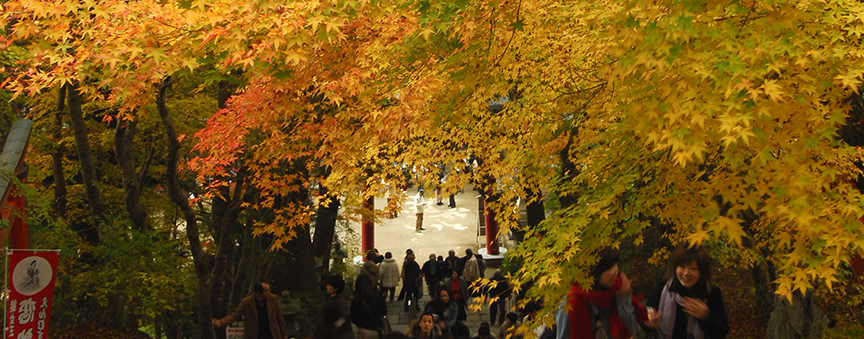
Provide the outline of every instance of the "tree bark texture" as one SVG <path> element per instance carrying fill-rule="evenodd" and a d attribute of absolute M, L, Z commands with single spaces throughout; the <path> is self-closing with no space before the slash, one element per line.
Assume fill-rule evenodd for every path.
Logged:
<path fill-rule="evenodd" d="M 70 115 L 70 120 L 76 142 L 77 151 L 80 168 L 85 188 L 85 193 L 90 206 L 91 211 L 97 222 L 95 228 L 97 237 L 96 238 L 97 244 L 102 237 L 100 223 L 108 222 L 107 207 L 104 202 L 98 180 L 95 163 L 88 139 L 88 131 L 83 116 L 82 103 L 81 98 L 76 85 L 67 85 L 67 98 Z"/>
<path fill-rule="evenodd" d="M 535 229 L 545 218 L 545 209 L 543 203 L 543 198 L 541 194 L 538 190 L 530 189 L 526 192 L 526 198 L 529 202 L 526 204 L 527 224 L 527 229 Z M 520 243 L 523 239 L 525 232 L 524 230 L 520 230 L 515 233 L 517 238 Z"/>
<path fill-rule="evenodd" d="M 189 193 L 180 186 L 177 168 L 180 144 L 176 130 L 165 103 L 165 97 L 167 89 L 170 84 L 170 78 L 166 78 L 160 86 L 157 98 L 157 109 L 164 124 L 168 140 L 168 153 L 166 159 L 166 176 L 168 195 L 183 213 L 186 224 L 186 232 L 198 281 L 197 302 L 198 308 L 198 339 L 212 339 L 216 336 L 212 323 L 211 287 L 212 283 L 210 273 L 212 266 L 211 258 L 204 252 L 200 238 L 200 231 L 195 212 L 192 208 L 188 199 Z"/>
<path fill-rule="evenodd" d="M 827 324 L 827 320 L 822 312 L 820 305 L 812 290 L 808 290 L 803 296 L 798 291 L 794 292 L 792 302 L 779 296 L 775 296 L 775 300 L 774 309 L 770 316 L 766 333 L 766 338 L 771 339 L 788 339 L 821 338 L 824 330 Z"/>
<path fill-rule="evenodd" d="M 311 235 L 308 227 L 303 227 L 296 230 L 296 237 L 290 240 L 285 246 L 285 251 L 279 253 L 285 261 L 285 267 L 276 271 L 272 279 L 277 286 L 276 290 L 288 290 L 294 292 L 309 292 L 314 293 L 320 291 L 319 284 L 319 277 L 315 268 L 315 261 L 312 255 L 312 246 Z"/>
<path fill-rule="evenodd" d="M 312 252 L 313 258 L 320 258 L 322 264 L 323 270 L 329 271 L 329 263 L 330 255 L 340 204 L 339 198 L 327 192 L 326 188 L 321 187 L 322 196 L 316 215 L 315 228 Z"/>
<path fill-rule="evenodd" d="M 140 179 L 136 171 L 134 161 L 134 139 L 136 131 L 136 121 L 132 120 L 126 121 L 118 121 L 114 136 L 115 150 L 115 156 L 121 172 L 124 191 L 124 205 L 131 221 L 138 230 L 145 230 L 149 229 L 147 222 L 147 214 L 141 204 L 140 197 Z"/>
<path fill-rule="evenodd" d="M 51 155 L 52 159 L 52 167 L 54 182 L 54 208 L 58 217 L 65 218 L 67 203 L 67 193 L 65 177 L 63 169 L 63 149 L 61 144 L 62 136 L 63 112 L 65 108 L 67 85 L 59 87 L 56 105 L 56 110 L 54 116 L 54 122 L 52 136 L 56 144 Z"/>
<path fill-rule="evenodd" d="M 249 231 L 242 228 L 238 220 L 239 215 L 242 210 L 242 203 L 249 200 L 252 190 L 244 190 L 247 172 L 243 167 L 234 179 L 234 186 L 233 191 L 226 189 L 221 197 L 214 197 L 212 213 L 213 221 L 214 239 L 217 245 L 214 265 L 211 274 L 212 288 L 211 297 L 214 315 L 226 315 L 235 305 L 229 305 L 230 298 L 233 288 L 234 274 L 244 274 L 240 272 L 235 273 L 236 233 Z M 217 338 L 223 338 L 222 333 L 217 333 Z"/>
<path fill-rule="evenodd" d="M 257 254 L 260 251 L 255 248 L 256 243 L 254 237 L 251 232 L 245 232 L 241 245 L 242 253 L 234 275 L 231 292 L 228 301 L 229 308 L 240 304 L 240 302 L 248 293 L 246 286 L 248 286 L 250 281 L 249 277 L 251 264 L 257 261 L 259 257 Z M 247 218 L 246 230 L 251 230 L 254 224 L 251 218 Z"/>
<path fill-rule="evenodd" d="M 566 146 L 558 153 L 561 161 L 561 168 L 562 180 L 565 182 L 569 182 L 578 175 L 579 171 L 575 164 L 571 160 L 570 154 L 572 151 L 573 142 L 575 137 L 578 133 L 578 128 L 574 126 L 569 133 Z M 573 192 L 563 192 L 559 194 L 559 199 L 562 210 L 577 204 L 579 198 L 577 193 Z"/>
<path fill-rule="evenodd" d="M 283 252 L 279 253 L 285 262 L 285 267 L 278 269 L 271 279 L 277 284 L 275 291 L 287 290 L 301 292 L 313 292 L 320 291 L 318 284 L 319 280 L 314 257 L 310 225 L 295 227 L 296 236 L 285 244 Z M 286 206 L 297 205 L 304 205 L 308 204 L 309 193 L 303 184 L 308 179 L 309 175 L 306 171 L 304 160 L 294 160 L 291 170 L 298 174 L 292 185 L 298 189 L 282 197 L 282 205 Z"/>

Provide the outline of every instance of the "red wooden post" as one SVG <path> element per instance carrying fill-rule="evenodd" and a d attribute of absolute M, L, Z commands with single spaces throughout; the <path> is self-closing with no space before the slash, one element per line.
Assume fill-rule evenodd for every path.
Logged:
<path fill-rule="evenodd" d="M 0 247 L 5 246 L 7 240 L 11 235 L 11 248 L 20 249 L 30 249 L 29 238 L 26 223 L 24 219 L 26 203 L 24 197 L 18 194 L 10 181 L 0 178 L 0 219 L 9 220 L 10 228 L 0 231 Z M 28 172 L 24 161 L 32 125 L 32 121 L 25 119 L 20 119 L 14 122 L 0 153 L 0 169 L 15 173 L 21 182 L 25 184 Z"/>
<path fill-rule="evenodd" d="M 374 197 L 370 196 L 362 204 L 362 220 L 361 224 L 362 234 L 362 244 L 361 249 L 364 260 L 368 251 L 375 248 L 374 243 Z"/>
<path fill-rule="evenodd" d="M 8 212 L 12 212 L 4 219 L 10 220 L 10 248 L 15 249 L 29 249 L 30 247 L 27 225 L 23 218 L 25 211 L 25 200 L 23 196 L 18 196 L 14 190 L 10 194 L 9 200 L 6 206 Z"/>
<path fill-rule="evenodd" d="M 486 238 L 486 242 L 487 254 L 492 255 L 499 255 L 498 226 L 495 220 L 495 212 L 491 210 L 488 203 L 485 208 L 485 216 Z"/>

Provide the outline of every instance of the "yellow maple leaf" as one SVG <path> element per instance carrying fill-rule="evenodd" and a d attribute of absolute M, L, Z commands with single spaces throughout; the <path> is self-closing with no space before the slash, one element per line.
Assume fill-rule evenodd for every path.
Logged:
<path fill-rule="evenodd" d="M 781 90 L 781 86 L 777 84 L 777 80 L 768 80 L 760 87 L 763 91 L 772 101 L 779 102 L 783 102 L 783 96 L 785 93 Z"/>

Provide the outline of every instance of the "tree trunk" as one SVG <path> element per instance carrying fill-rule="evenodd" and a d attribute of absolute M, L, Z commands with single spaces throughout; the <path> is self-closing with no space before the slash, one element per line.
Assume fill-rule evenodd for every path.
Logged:
<path fill-rule="evenodd" d="M 574 139 L 578 132 L 578 128 L 574 126 L 571 128 L 566 146 L 558 153 L 561 161 L 561 166 L 562 182 L 569 186 L 570 182 L 578 175 L 579 171 L 575 164 L 571 160 L 570 154 Z M 579 196 L 577 192 L 572 191 L 573 187 L 569 190 L 559 193 L 559 199 L 562 210 L 566 209 L 577 204 Z"/>
<path fill-rule="evenodd" d="M 526 206 L 528 229 L 535 229 L 545 218 L 545 209 L 543 203 L 543 198 L 540 192 L 531 188 L 526 188 L 526 199 L 528 199 Z M 524 239 L 525 230 L 520 230 L 514 233 L 520 243 Z"/>
<path fill-rule="evenodd" d="M 230 197 L 231 193 L 228 187 L 225 186 L 217 188 L 218 194 L 211 199 L 211 204 L 210 215 L 211 219 L 210 228 L 211 233 L 217 244 L 220 243 L 221 235 L 223 230 L 221 226 L 223 223 L 223 218 L 225 215 L 229 205 L 229 201 L 221 197 Z M 230 180 L 227 178 L 221 178 L 224 180 Z"/>
<path fill-rule="evenodd" d="M 162 332 L 162 328 L 161 317 L 157 315 L 154 320 L 154 330 L 156 338 L 163 338 Z"/>
<path fill-rule="evenodd" d="M 168 141 L 168 153 L 166 159 L 166 178 L 169 196 L 183 213 L 186 224 L 186 232 L 198 281 L 198 289 L 197 293 L 198 299 L 198 319 L 197 326 L 199 339 L 212 339 L 215 335 L 212 323 L 211 290 L 210 272 L 212 267 L 212 258 L 204 251 L 201 243 L 198 224 L 195 212 L 191 207 L 188 199 L 189 193 L 179 185 L 178 156 L 180 145 L 175 127 L 165 104 L 165 96 L 167 89 L 171 82 L 170 78 L 166 78 L 160 86 L 157 98 L 157 108 L 166 130 Z"/>
<path fill-rule="evenodd" d="M 322 197 L 316 215 L 314 238 L 312 245 L 312 257 L 321 262 L 320 267 L 325 271 L 329 271 L 329 263 L 330 255 L 340 203 L 338 197 L 330 194 L 323 186 L 321 189 Z"/>
<path fill-rule="evenodd" d="M 286 250 L 280 253 L 286 264 L 284 268 L 277 270 L 273 277 L 273 289 L 276 291 L 287 290 L 294 292 L 310 292 L 314 293 L 319 291 L 319 277 L 315 269 L 315 262 L 312 252 L 312 244 L 310 232 L 308 227 L 299 227 L 296 229 L 296 237 L 289 241 L 284 248 Z"/>
<path fill-rule="evenodd" d="M 147 215 L 140 201 L 140 194 L 139 177 L 136 171 L 134 163 L 133 144 L 137 123 L 133 120 L 126 121 L 118 121 L 114 136 L 115 148 L 115 154 L 121 173 L 124 190 L 124 205 L 131 221 L 138 230 L 146 230 L 150 228 L 147 225 Z"/>
<path fill-rule="evenodd" d="M 236 236 L 237 232 L 241 225 L 238 221 L 238 217 L 242 210 L 242 203 L 248 200 L 248 196 L 252 194 L 252 190 L 246 190 L 245 195 L 243 189 L 247 172 L 243 167 L 234 179 L 234 191 L 225 190 L 223 197 L 229 197 L 228 201 L 218 197 L 214 197 L 212 210 L 214 237 L 217 246 L 213 269 L 211 273 L 212 289 L 211 295 L 213 314 L 218 315 L 225 315 L 230 311 L 229 306 L 237 306 L 229 303 L 230 298 L 233 288 L 234 275 L 230 274 L 235 270 Z M 223 333 L 217 332 L 217 338 L 223 338 Z M 243 232 L 250 232 L 250 230 L 239 229 Z"/>
<path fill-rule="evenodd" d="M 138 179 L 138 187 L 145 187 L 145 179 L 156 152 L 155 147 L 153 147 L 147 152 L 147 156 L 143 164 L 142 164 Z M 139 188 L 139 197 L 141 193 L 141 191 Z"/>
<path fill-rule="evenodd" d="M 77 85 L 67 85 L 67 98 L 70 114 L 70 120 L 76 142 L 77 152 L 81 172 L 85 188 L 86 197 L 89 203 L 90 209 L 96 221 L 96 225 L 90 227 L 95 229 L 96 244 L 102 241 L 101 228 L 100 223 L 108 223 L 108 211 L 103 199 L 96 172 L 96 167 L 92 152 L 89 144 L 87 128 L 83 116 L 81 98 L 78 92 Z"/>
<path fill-rule="evenodd" d="M 229 309 L 239 304 L 243 297 L 245 297 L 248 293 L 247 289 L 244 287 L 248 285 L 247 275 L 251 272 L 250 267 L 252 263 L 258 261 L 258 251 L 255 246 L 256 242 L 251 232 L 246 232 L 241 244 L 242 252 L 241 257 L 237 265 L 233 279 L 231 292 L 228 301 Z M 248 217 L 246 225 L 246 230 L 251 230 L 253 226 L 253 219 Z"/>
<path fill-rule="evenodd" d="M 309 225 L 294 227 L 296 233 L 295 237 L 288 242 L 280 254 L 285 261 L 285 267 L 276 271 L 272 276 L 275 291 L 287 290 L 301 292 L 313 292 L 320 291 L 318 286 L 319 276 L 316 270 L 311 234 Z M 293 183 L 298 189 L 283 197 L 284 205 L 289 206 L 293 205 L 302 206 L 308 204 L 309 193 L 303 184 L 309 178 L 305 168 L 304 160 L 295 160 L 292 167 L 292 171 L 297 174 Z M 282 208 L 278 205 L 277 210 Z"/>
<path fill-rule="evenodd" d="M 767 339 L 780 339 L 821 338 L 824 329 L 827 323 L 819 304 L 812 290 L 808 290 L 803 296 L 798 292 L 793 293 L 793 298 L 792 302 L 779 296 L 775 296 L 775 304 L 769 320 L 766 336 Z"/>
<path fill-rule="evenodd" d="M 234 305 L 230 303 L 234 289 L 234 281 L 238 275 L 247 273 L 235 271 L 235 260 L 237 236 L 238 232 L 247 232 L 251 230 L 244 230 L 238 220 L 239 215 L 243 210 L 243 203 L 248 201 L 254 193 L 253 189 L 247 187 L 246 183 L 247 170 L 242 166 L 235 176 L 227 179 L 233 180 L 233 187 L 220 187 L 220 196 L 214 198 L 212 202 L 211 215 L 212 219 L 211 230 L 217 247 L 212 269 L 210 273 L 212 314 L 220 316 L 227 314 Z M 218 108 L 225 108 L 228 99 L 233 92 L 234 87 L 226 81 L 220 81 L 217 86 L 217 100 Z M 220 339 L 225 337 L 224 331 L 216 332 L 216 338 Z"/>
<path fill-rule="evenodd" d="M 54 150 L 51 155 L 52 157 L 52 166 L 54 182 L 54 208 L 59 218 L 65 218 L 67 202 L 67 194 L 65 176 L 63 169 L 63 149 L 61 145 L 62 135 L 63 113 L 65 106 L 67 86 L 65 85 L 58 90 L 58 97 L 56 103 L 56 111 L 54 117 L 54 124 L 52 134 L 55 143 Z"/>

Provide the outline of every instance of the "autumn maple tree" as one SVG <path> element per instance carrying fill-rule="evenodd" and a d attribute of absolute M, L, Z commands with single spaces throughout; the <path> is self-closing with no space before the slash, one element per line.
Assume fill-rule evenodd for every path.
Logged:
<path fill-rule="evenodd" d="M 734 256 L 749 265 L 775 265 L 776 293 L 787 297 L 818 285 L 831 288 L 838 278 L 837 269 L 862 248 L 862 195 L 843 176 L 858 176 L 859 151 L 836 136 L 849 108 L 845 99 L 860 95 L 862 68 L 860 35 L 864 27 L 864 6 L 855 2 L 832 1 L 810 2 L 762 1 L 715 3 L 704 1 L 591 1 L 563 3 L 543 0 L 374 2 L 360 1 L 233 2 L 229 1 L 56 1 L 6 1 L 1 22 L 8 27 L 5 43 L 27 46 L 27 65 L 7 86 L 18 94 L 35 96 L 49 87 L 66 88 L 71 97 L 111 105 L 121 123 L 136 121 L 154 101 L 169 138 L 168 192 L 187 220 L 187 237 L 199 277 L 199 336 L 211 338 L 208 278 L 229 265 L 230 228 L 214 231 L 218 245 L 215 264 L 208 264 L 188 190 L 179 184 L 179 171 L 190 170 L 210 189 L 201 197 L 226 203 L 226 222 L 233 222 L 242 211 L 268 211 L 244 232 L 274 236 L 270 249 L 289 248 L 291 240 L 307 236 L 316 212 L 339 198 L 346 210 L 360 212 L 361 201 L 405 183 L 402 166 L 418 169 L 419 183 L 435 183 L 442 167 L 451 174 L 447 189 L 473 181 L 485 195 L 504 229 L 528 232 L 514 255 L 523 263 L 513 280 L 536 282 L 530 294 L 555 305 L 573 281 L 585 283 L 598 248 L 634 240 L 638 246 L 646 229 L 664 226 L 667 239 L 735 248 Z M 194 137 L 176 133 L 165 99 L 174 79 L 203 77 L 203 85 L 221 83 L 222 105 Z M 531 229 L 519 227 L 514 212 L 516 197 L 537 204 L 542 194 L 559 201 L 562 208 Z M 180 143 L 194 141 L 193 160 L 181 164 Z M 322 187 L 328 199 L 315 199 L 309 187 Z"/>
<path fill-rule="evenodd" d="M 508 180 L 528 176 L 561 197 L 575 197 L 577 202 L 555 214 L 526 237 L 516 254 L 525 261 L 519 275 L 522 281 L 536 281 L 534 290 L 552 305 L 567 289 L 568 281 L 587 283 L 584 273 L 594 258 L 587 254 L 607 245 L 620 245 L 620 239 L 634 235 L 638 245 L 642 241 L 640 234 L 649 227 L 668 225 L 668 235 L 673 241 L 708 242 L 739 248 L 738 259 L 753 266 L 767 261 L 777 266 L 776 293 L 789 297 L 794 292 L 814 287 L 814 283 L 832 288 L 839 266 L 861 248 L 861 193 L 843 177 L 860 174 L 854 163 L 861 160 L 857 149 L 842 142 L 835 131 L 843 124 L 848 108 L 845 98 L 859 95 L 861 6 L 844 2 L 813 3 L 749 2 L 748 3 L 713 4 L 708 2 L 592 2 L 569 5 L 565 8 L 554 2 L 508 2 L 512 7 L 488 9 L 482 20 L 454 22 L 447 32 L 456 35 L 470 29 L 475 39 L 489 42 L 455 49 L 453 63 L 443 67 L 455 78 L 475 81 L 474 86 L 458 87 L 470 107 L 452 110 L 453 121 L 486 112 L 485 102 L 505 93 L 512 99 L 497 116 L 487 112 L 481 121 L 497 121 L 486 129 L 482 124 L 465 124 L 478 136 L 474 150 L 494 159 L 501 191 L 519 194 L 521 185 Z M 491 20 L 506 31 L 477 39 L 477 33 L 495 31 Z M 568 162 L 577 165 L 566 173 L 554 170 Z M 556 152 L 566 150 L 567 156 L 557 159 Z M 530 151 L 522 147 L 537 143 Z"/>
<path fill-rule="evenodd" d="M 525 198 L 529 188 L 557 195 L 563 208 L 528 233 L 515 255 L 524 260 L 516 280 L 536 282 L 532 292 L 554 306 L 573 280 L 589 284 L 584 273 L 593 262 L 596 249 L 632 238 L 640 245 L 643 231 L 663 225 L 671 242 L 709 243 L 738 250 L 723 259 L 753 266 L 768 264 L 777 269 L 771 276 L 777 294 L 788 297 L 819 285 L 830 289 L 839 277 L 837 269 L 861 248 L 861 193 L 845 178 L 858 175 L 859 150 L 843 142 L 837 134 L 849 110 L 846 98 L 861 95 L 860 29 L 862 25 L 860 4 L 828 1 L 817 3 L 756 2 L 719 4 L 704 2 L 593 2 L 567 4 L 539 1 L 504 1 L 453 8 L 453 3 L 431 4 L 417 15 L 428 20 L 417 33 L 419 49 L 437 57 L 435 66 L 448 85 L 430 98 L 440 131 L 463 143 L 470 153 L 485 160 L 478 170 L 495 178 L 485 190 L 503 194 L 496 207 L 505 226 L 517 230 L 509 203 L 516 195 Z M 502 111 L 490 111 L 488 102 L 503 97 L 509 98 Z M 663 262 L 666 254 L 659 251 L 656 260 Z"/>

